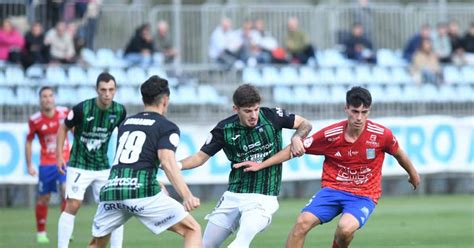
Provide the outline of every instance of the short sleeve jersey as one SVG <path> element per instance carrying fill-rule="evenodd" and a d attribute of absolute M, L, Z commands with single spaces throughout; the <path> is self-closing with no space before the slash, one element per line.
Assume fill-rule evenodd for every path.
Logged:
<path fill-rule="evenodd" d="M 322 188 L 327 187 L 352 193 L 356 195 L 368 197 L 377 202 L 381 195 L 381 183 L 382 169 L 385 153 L 393 155 L 398 151 L 399 145 L 396 139 L 390 130 L 383 126 L 368 120 L 364 129 L 358 139 L 353 143 L 347 142 L 344 137 L 344 132 L 348 123 L 346 120 L 327 127 L 317 132 L 313 135 L 305 139 L 304 144 L 307 154 L 324 155 L 325 159 L 323 163 Z"/>
<path fill-rule="evenodd" d="M 241 125 L 238 116 L 234 115 L 218 123 L 216 127 L 212 130 L 206 142 L 200 150 L 211 156 L 212 156 L 222 149 L 226 155 L 230 162 L 231 170 L 229 177 L 229 183 L 228 190 L 237 193 L 256 193 L 275 196 L 279 194 L 281 183 L 282 165 L 278 164 L 264 169 L 257 172 L 244 172 L 242 168 L 237 169 L 233 168 L 233 164 L 245 161 L 250 161 L 261 162 L 265 160 L 278 152 L 282 149 L 282 128 L 293 128 L 295 117 L 293 114 L 288 114 L 283 109 L 277 108 L 273 109 L 261 107 L 259 114 L 259 120 L 256 126 L 251 128 Z"/>
<path fill-rule="evenodd" d="M 126 112 L 124 106 L 114 101 L 106 110 L 100 109 L 96 103 L 96 98 L 92 98 L 84 101 L 73 107 L 69 112 L 64 124 L 69 128 L 74 128 L 74 140 L 71 152 L 69 166 L 82 169 L 96 171 L 109 169 L 110 167 L 107 155 L 108 143 L 112 134 L 114 129 L 123 121 L 126 116 Z"/>
<path fill-rule="evenodd" d="M 161 149 L 168 149 L 175 152 L 179 142 L 180 132 L 179 128 L 172 122 L 168 120 L 163 116 L 154 112 L 143 112 L 127 118 L 120 126 L 118 132 L 118 141 L 116 154 L 108 181 L 101 189 L 100 196 L 100 201 L 111 201 L 140 198 L 154 196 L 160 192 L 160 187 L 156 177 L 160 163 L 157 152 Z"/>
<path fill-rule="evenodd" d="M 28 121 L 29 131 L 27 135 L 27 140 L 31 142 L 34 138 L 35 134 L 38 135 L 39 140 L 41 147 L 40 166 L 47 165 L 52 165 L 56 164 L 56 158 L 55 154 L 56 150 L 56 143 L 57 131 L 60 125 L 64 120 L 68 112 L 68 108 L 57 106 L 55 109 L 54 115 L 51 117 L 46 116 L 42 113 L 38 112 L 32 115 Z M 65 161 L 69 161 L 69 143 L 67 137 L 64 144 L 63 157 Z"/>

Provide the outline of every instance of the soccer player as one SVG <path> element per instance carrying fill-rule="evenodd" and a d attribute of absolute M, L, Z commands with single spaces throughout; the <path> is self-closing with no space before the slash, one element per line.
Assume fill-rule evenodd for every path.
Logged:
<path fill-rule="evenodd" d="M 113 100 L 116 90 L 116 82 L 113 76 L 104 72 L 98 76 L 96 84 L 97 97 L 86 100 L 76 105 L 68 114 L 64 123 L 60 125 L 58 132 L 56 150 L 57 168 L 60 173 L 64 174 L 66 169 L 64 160 L 62 158 L 64 139 L 65 141 L 67 130 L 74 129 L 74 140 L 67 169 L 66 190 L 66 196 L 67 202 L 65 210 L 60 216 L 58 224 L 58 248 L 68 247 L 74 226 L 75 217 L 80 207 L 87 187 L 91 184 L 96 201 L 98 202 L 98 193 L 100 189 L 107 181 L 110 171 L 110 167 L 107 155 L 108 145 L 113 130 L 126 118 L 126 112 L 124 106 L 114 101 Z M 121 247 L 123 236 L 123 228 L 119 227 L 112 235 L 111 247 Z"/>
<path fill-rule="evenodd" d="M 230 234 L 239 229 L 234 240 L 228 247 L 248 247 L 255 235 L 263 230 L 270 224 L 272 215 L 279 207 L 277 196 L 280 190 L 282 171 L 281 164 L 269 168 L 256 173 L 243 173 L 243 169 L 236 169 L 232 167 L 233 164 L 248 160 L 260 162 L 275 154 L 282 149 L 282 128 L 297 129 L 293 135 L 291 147 L 294 156 L 300 156 L 305 153 L 302 141 L 311 130 L 311 124 L 302 117 L 292 114 L 287 114 L 285 110 L 278 108 L 273 109 L 260 107 L 261 97 L 255 86 L 244 84 L 237 88 L 233 95 L 234 109 L 235 114 L 219 122 L 211 132 L 207 140 L 199 152 L 182 160 L 178 165 L 184 169 L 188 169 L 203 165 L 208 159 L 222 149 L 231 163 L 228 188 L 219 201 L 213 212 L 206 217 L 208 223 L 203 238 L 204 247 L 219 247 Z"/>
<path fill-rule="evenodd" d="M 137 217 L 148 229 L 157 235 L 166 230 L 172 231 L 184 237 L 184 247 L 201 247 L 202 243 L 200 226 L 191 215 L 186 212 L 197 208 L 200 204 L 199 199 L 193 196 L 186 184 L 180 170 L 176 164 L 175 153 L 180 137 L 180 130 L 175 124 L 164 117 L 169 105 L 170 93 L 168 81 L 157 76 L 152 76 L 142 84 L 141 89 L 142 99 L 145 107 L 144 111 L 128 118 L 118 127 L 118 143 L 115 157 L 108 181 L 100 192 L 100 203 L 93 221 L 92 232 L 93 237 L 89 247 L 105 247 L 110 236 L 110 232 L 123 224 L 133 216 Z M 163 169 L 166 175 L 183 200 L 183 206 L 163 192 L 156 178 L 159 166 Z"/>
<path fill-rule="evenodd" d="M 286 247 L 303 247 L 306 235 L 311 229 L 320 224 L 327 223 L 340 214 L 342 215 L 338 222 L 332 247 L 344 248 L 349 246 L 356 231 L 365 225 L 375 207 L 381 195 L 381 174 L 385 153 L 392 155 L 409 175 L 409 181 L 416 190 L 420 182 L 420 178 L 411 161 L 399 145 L 396 139 L 388 128 L 368 120 L 372 99 L 369 91 L 360 87 L 354 87 L 347 92 L 345 111 L 347 115 L 347 119 L 324 128 L 304 140 L 304 145 L 307 154 L 324 155 L 325 159 L 323 164 L 322 189 L 312 197 L 309 203 L 304 207 L 288 237 Z M 253 173 L 270 168 L 292 158 L 288 147 L 262 163 L 246 162 L 235 165 L 236 169 L 244 167 L 246 172 Z"/>
<path fill-rule="evenodd" d="M 37 243 L 50 243 L 46 231 L 46 224 L 48 208 L 51 192 L 57 192 L 58 183 L 59 183 L 61 199 L 61 211 L 63 211 L 65 206 L 64 190 L 65 186 L 66 176 L 59 173 L 56 168 L 56 137 L 59 126 L 65 119 L 68 111 L 66 107 L 55 106 L 55 100 L 53 88 L 45 86 L 39 90 L 40 104 L 40 111 L 32 115 L 28 121 L 29 131 L 26 138 L 25 151 L 25 155 L 28 172 L 31 176 L 36 176 L 37 172 L 32 163 L 32 142 L 35 136 L 38 136 L 41 147 L 41 151 L 39 168 L 38 197 L 35 210 L 36 215 L 37 233 Z M 69 161 L 69 144 L 67 138 L 64 143 L 64 147 L 62 155 L 64 161 Z"/>

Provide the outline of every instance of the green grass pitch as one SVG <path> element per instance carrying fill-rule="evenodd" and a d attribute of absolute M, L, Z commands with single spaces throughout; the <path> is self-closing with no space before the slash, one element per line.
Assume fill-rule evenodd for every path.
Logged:
<path fill-rule="evenodd" d="M 456 247 L 474 247 L 474 195 L 456 195 L 454 196 L 422 196 L 400 197 L 383 197 L 365 227 L 357 232 L 351 247 L 377 248 L 382 247 L 430 248 L 437 247 L 441 248 Z M 0 210 L 0 247 L 55 247 L 57 236 L 58 207 L 52 207 L 49 212 L 47 228 L 51 244 L 39 246 L 35 242 L 34 210 L 23 208 L 6 208 Z M 301 208 L 306 204 L 307 200 L 286 200 L 280 200 L 280 208 L 273 217 L 273 221 L 269 228 L 254 239 L 252 246 L 261 248 L 268 247 L 274 248 L 283 247 L 288 233 L 294 222 Z M 124 247 L 182 247 L 181 238 L 174 233 L 166 232 L 158 236 L 154 235 L 135 219 L 131 219 L 125 226 Z M 92 205 L 81 208 L 76 219 L 74 234 L 75 239 L 69 247 L 86 247 L 91 235 L 91 221 L 96 209 Z M 330 223 L 320 226 L 312 230 L 307 238 L 305 247 L 331 247 L 337 218 Z M 214 208 L 214 202 L 204 203 L 198 210 L 192 213 L 204 229 L 206 224 L 204 216 Z M 232 240 L 234 236 L 230 236 L 226 243 Z"/>

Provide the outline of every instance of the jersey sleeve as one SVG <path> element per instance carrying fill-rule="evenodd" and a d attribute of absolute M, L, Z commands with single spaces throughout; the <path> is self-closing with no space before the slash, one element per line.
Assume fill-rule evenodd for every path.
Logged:
<path fill-rule="evenodd" d="M 175 153 L 180 140 L 180 132 L 179 128 L 175 125 L 170 123 L 170 124 L 160 136 L 157 145 L 158 150 L 163 149 L 168 149 L 174 151 Z"/>
<path fill-rule="evenodd" d="M 384 152 L 388 153 L 392 155 L 393 155 L 397 152 L 399 148 L 399 144 L 396 138 L 391 131 L 392 130 L 386 129 L 385 128 L 384 137 Z"/>
<path fill-rule="evenodd" d="M 77 104 L 79 105 L 74 106 L 69 112 L 64 122 L 67 128 L 72 128 L 76 126 L 80 123 L 81 123 L 83 117 L 82 104 Z"/>
<path fill-rule="evenodd" d="M 120 121 L 118 122 L 119 124 L 123 122 L 125 119 L 127 115 L 126 110 L 127 109 L 123 106 L 122 105 L 123 111 L 123 112 L 120 118 Z M 179 129 L 178 130 L 179 132 Z"/>
<path fill-rule="evenodd" d="M 267 117 L 274 125 L 280 129 L 284 128 L 288 128 L 290 129 L 294 127 L 295 115 L 293 114 L 288 114 L 285 109 L 277 108 L 262 108 L 262 109 Z"/>
<path fill-rule="evenodd" d="M 202 151 L 208 155 L 211 156 L 215 155 L 218 152 L 223 148 L 225 143 L 224 140 L 223 131 L 221 127 L 220 129 L 218 124 L 210 133 L 204 145 L 201 147 L 201 151 Z"/>
<path fill-rule="evenodd" d="M 30 119 L 28 122 L 29 130 L 27 136 L 27 141 L 32 141 L 34 138 L 36 131 L 32 120 Z"/>
<path fill-rule="evenodd" d="M 306 150 L 306 154 L 323 155 L 324 150 L 327 146 L 327 142 L 324 136 L 324 131 L 320 130 L 311 136 L 304 139 L 303 144 Z"/>

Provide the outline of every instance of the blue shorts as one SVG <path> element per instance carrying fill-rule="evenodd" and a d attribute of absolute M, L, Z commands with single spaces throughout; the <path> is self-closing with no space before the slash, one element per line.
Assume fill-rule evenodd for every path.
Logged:
<path fill-rule="evenodd" d="M 66 179 L 66 175 L 64 175 L 60 174 L 57 170 L 57 166 L 55 165 L 40 165 L 39 168 L 39 174 L 38 191 L 39 195 L 44 195 L 48 194 L 52 192 L 57 192 L 57 183 L 61 184 L 65 183 Z"/>
<path fill-rule="evenodd" d="M 309 212 L 316 216 L 321 222 L 321 224 L 329 222 L 335 217 L 340 214 L 348 213 L 354 216 L 359 222 L 359 228 L 362 228 L 369 218 L 375 207 L 373 200 L 367 197 L 354 195 L 354 194 L 325 187 L 315 194 L 308 204 L 303 208 L 301 212 Z"/>

